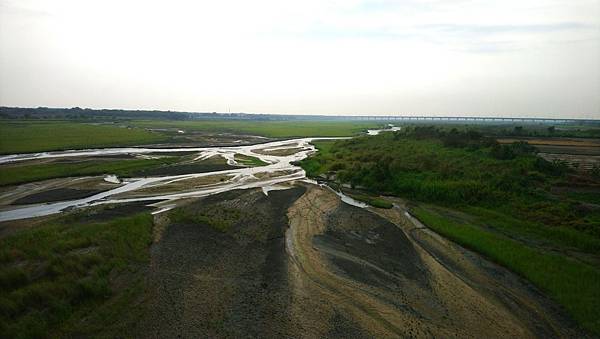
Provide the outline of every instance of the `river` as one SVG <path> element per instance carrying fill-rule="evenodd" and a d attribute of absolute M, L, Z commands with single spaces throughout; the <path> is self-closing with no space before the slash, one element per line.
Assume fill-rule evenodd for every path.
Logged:
<path fill-rule="evenodd" d="M 184 198 L 196 198 L 237 189 L 260 188 L 267 194 L 268 190 L 282 188 L 277 185 L 293 181 L 301 181 L 314 182 L 307 179 L 304 170 L 298 166 L 291 164 L 306 158 L 317 150 L 310 142 L 316 140 L 331 140 L 348 139 L 348 137 L 311 137 L 240 146 L 185 148 L 146 148 L 132 147 L 76 150 L 7 155 L 0 157 L 0 164 L 40 159 L 100 156 L 127 154 L 137 155 L 182 152 L 198 152 L 195 161 L 200 161 L 217 156 L 225 158 L 229 165 L 238 165 L 234 158 L 236 154 L 256 157 L 269 165 L 254 167 L 242 167 L 229 170 L 169 176 L 134 178 L 128 178 L 121 181 L 114 176 L 107 176 L 106 181 L 120 184 L 121 186 L 81 199 L 33 205 L 7 210 L 0 212 L 0 221 L 4 221 L 38 217 L 59 213 L 65 210 L 103 204 L 126 203 L 140 201 L 148 201 L 149 205 L 156 207 L 158 211 L 165 211 L 175 206 L 174 202 Z M 213 184 L 182 192 L 131 197 L 127 197 L 128 193 L 150 188 L 154 189 L 181 181 L 224 174 L 228 179 Z M 380 130 L 368 130 L 367 135 L 376 135 L 383 131 L 396 131 L 398 127 L 391 126 Z M 363 207 L 365 205 L 339 193 L 344 202 Z M 267 153 L 287 149 L 294 150 L 292 155 L 276 155 Z"/>

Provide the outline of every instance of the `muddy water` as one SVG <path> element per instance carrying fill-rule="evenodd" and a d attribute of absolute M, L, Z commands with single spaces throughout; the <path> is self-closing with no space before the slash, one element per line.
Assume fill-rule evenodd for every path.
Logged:
<path fill-rule="evenodd" d="M 401 127 L 398 127 L 390 124 L 389 126 L 388 124 L 388 128 L 384 129 L 373 129 L 367 130 L 367 134 L 372 136 L 380 134 L 382 132 L 387 132 L 391 131 L 392 132 L 401 130 Z"/>
<path fill-rule="evenodd" d="M 287 182 L 306 179 L 305 171 L 291 163 L 304 159 L 317 150 L 309 143 L 314 140 L 341 139 L 346 138 L 303 138 L 290 140 L 278 141 L 256 145 L 225 147 L 182 148 L 114 148 L 35 153 L 36 154 L 17 154 L 0 157 L 0 164 L 29 160 L 55 158 L 65 158 L 128 154 L 142 155 L 151 153 L 198 152 L 195 161 L 200 161 L 217 156 L 225 158 L 230 165 L 239 165 L 235 160 L 235 154 L 257 157 L 269 165 L 258 167 L 241 167 L 237 169 L 220 171 L 158 177 L 136 178 L 127 179 L 122 182 L 121 186 L 83 199 L 35 205 L 0 212 L 0 221 L 4 221 L 43 216 L 57 213 L 72 208 L 77 208 L 102 204 L 141 201 L 163 201 L 154 205 L 164 210 L 164 205 L 183 198 L 201 197 L 236 189 L 267 187 L 267 192 L 270 187 Z M 180 181 L 216 175 L 228 175 L 229 179 L 191 191 L 163 194 L 130 197 L 126 196 L 140 189 L 155 188 Z M 262 153 L 283 149 L 295 149 L 295 153 L 286 156 L 270 155 Z M 113 182 L 117 182 L 116 176 L 106 177 Z"/>

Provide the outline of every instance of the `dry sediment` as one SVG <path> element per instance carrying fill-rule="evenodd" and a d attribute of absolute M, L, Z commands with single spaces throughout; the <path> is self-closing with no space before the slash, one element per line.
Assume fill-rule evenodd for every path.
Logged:
<path fill-rule="evenodd" d="M 563 316 L 557 307 L 516 275 L 438 236 L 404 215 L 402 209 L 376 210 L 382 216 L 341 203 L 332 192 L 313 187 L 288 210 L 291 227 L 288 243 L 292 245 L 291 287 L 302 302 L 291 305 L 299 322 L 312 316 L 306 310 L 318 309 L 323 313 L 307 322 L 306 337 L 325 336 L 332 327 L 332 321 L 341 315 L 370 336 L 379 337 L 537 337 L 564 337 L 583 336 L 575 328 L 574 324 Z"/>

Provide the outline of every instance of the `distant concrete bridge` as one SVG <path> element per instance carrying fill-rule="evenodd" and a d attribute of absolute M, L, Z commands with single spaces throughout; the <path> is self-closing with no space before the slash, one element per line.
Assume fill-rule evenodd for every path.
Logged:
<path fill-rule="evenodd" d="M 600 124 L 600 119 L 577 119 L 555 118 L 533 118 L 501 117 L 472 117 L 450 116 L 404 116 L 400 115 L 378 116 L 368 116 L 346 116 L 345 118 L 352 120 L 371 120 L 394 121 L 443 121 L 452 122 L 450 121 L 458 122 L 462 121 L 467 122 L 508 122 L 536 123 L 559 124 L 575 123 L 584 124 Z"/>

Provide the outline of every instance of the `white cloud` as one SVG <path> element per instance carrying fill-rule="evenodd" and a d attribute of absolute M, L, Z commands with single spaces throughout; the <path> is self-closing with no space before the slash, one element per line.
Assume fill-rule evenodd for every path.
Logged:
<path fill-rule="evenodd" d="M 600 35 L 599 2 L 595 0 L 509 0 L 494 2 L 480 0 L 336 1 L 308 0 L 295 2 L 270 0 L 246 1 L 84 1 L 0 0 L 0 105 L 146 108 L 209 111 L 246 111 L 274 113 L 354 114 L 425 113 L 448 114 L 499 114 L 600 116 Z"/>

